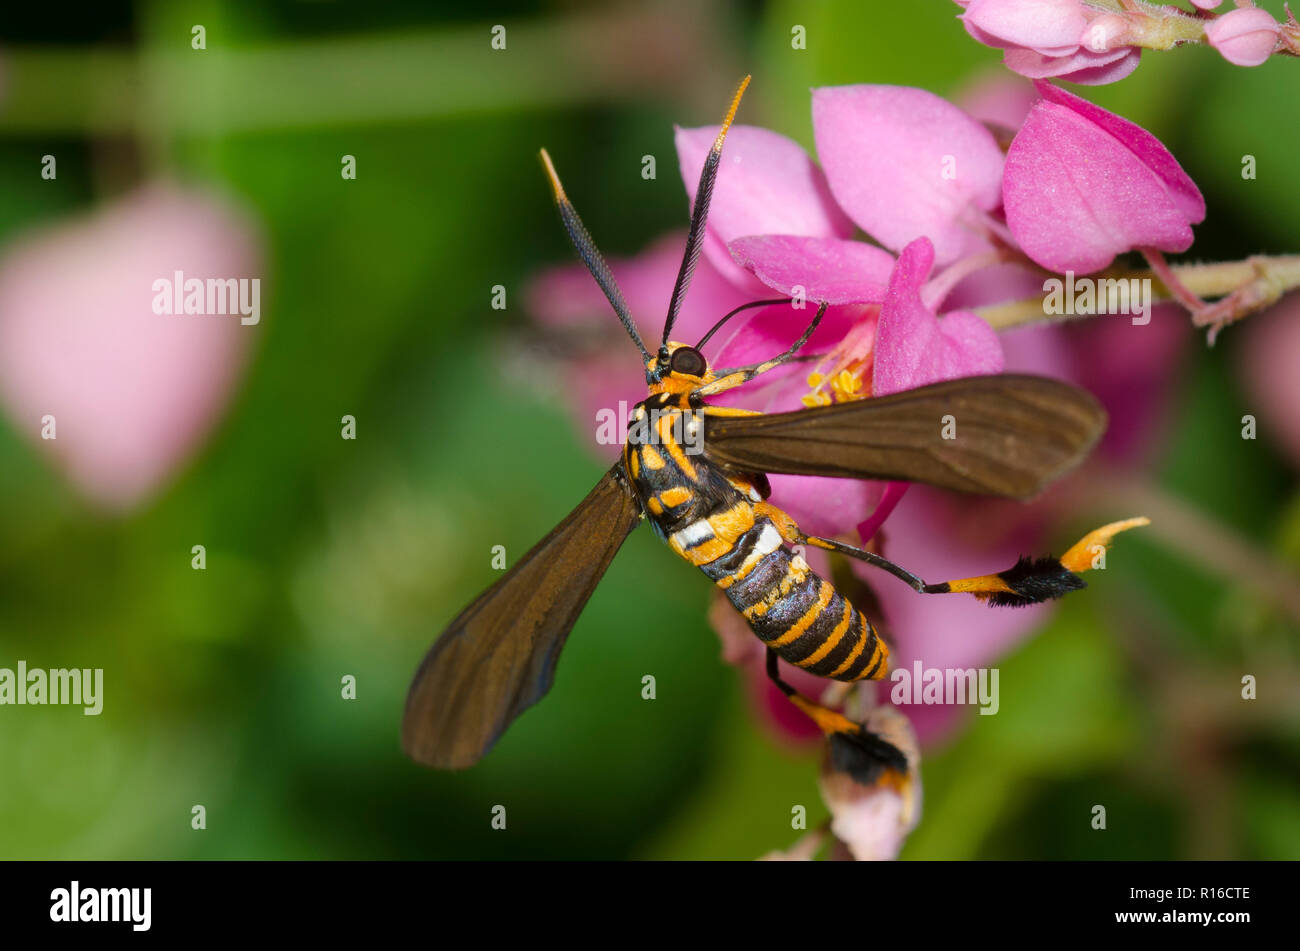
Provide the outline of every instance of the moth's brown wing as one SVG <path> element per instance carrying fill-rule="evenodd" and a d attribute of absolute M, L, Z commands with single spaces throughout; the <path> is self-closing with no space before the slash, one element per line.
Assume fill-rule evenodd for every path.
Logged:
<path fill-rule="evenodd" d="M 469 767 L 481 758 L 516 717 L 550 690 L 558 657 L 570 631 L 606 569 L 640 517 L 640 506 L 619 462 L 597 485 L 589 495 L 551 532 L 484 593 L 456 617 L 426 655 L 409 690 L 402 728 L 403 748 L 412 759 L 429 766 L 454 769 Z"/>
<path fill-rule="evenodd" d="M 957 379 L 881 397 L 779 414 L 748 416 L 705 416 L 704 446 L 707 459 L 733 470 L 852 478 L 915 481 L 958 491 L 1021 498 L 1029 497 L 1080 462 L 1105 430 L 1106 414 L 1093 396 L 1077 387 L 1044 377 L 1008 374 Z M 948 415 L 955 438 L 944 438 Z"/>

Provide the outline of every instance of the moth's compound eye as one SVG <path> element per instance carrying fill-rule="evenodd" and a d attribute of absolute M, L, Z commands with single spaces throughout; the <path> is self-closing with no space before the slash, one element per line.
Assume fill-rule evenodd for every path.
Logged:
<path fill-rule="evenodd" d="M 672 355 L 670 363 L 671 370 L 676 373 L 700 377 L 704 375 L 707 369 L 707 362 L 699 351 L 690 347 L 679 347 Z"/>

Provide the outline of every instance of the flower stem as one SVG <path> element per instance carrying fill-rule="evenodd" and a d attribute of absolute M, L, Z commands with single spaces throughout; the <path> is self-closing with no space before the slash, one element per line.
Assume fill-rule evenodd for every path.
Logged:
<path fill-rule="evenodd" d="M 1174 301 L 1192 312 L 1195 325 L 1210 327 L 1211 339 L 1225 325 L 1270 305 L 1287 292 L 1300 287 L 1300 255 L 1255 256 L 1239 261 L 1170 265 L 1164 265 L 1177 287 L 1177 293 L 1168 286 L 1156 268 L 1145 269 L 1111 268 L 1092 276 L 1094 280 L 1119 279 L 1151 280 L 1153 302 Z M 1093 314 L 1048 314 L 1044 295 L 977 308 L 976 312 L 997 331 L 1033 324 L 1082 319 Z M 1192 302 L 1203 298 L 1223 298 L 1215 304 L 1199 308 L 1193 307 Z"/>

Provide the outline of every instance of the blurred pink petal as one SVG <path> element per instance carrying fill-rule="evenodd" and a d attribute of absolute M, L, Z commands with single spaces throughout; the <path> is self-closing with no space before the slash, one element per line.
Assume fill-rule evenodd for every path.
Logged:
<path fill-rule="evenodd" d="M 765 285 L 791 297 L 796 287 L 802 287 L 805 301 L 833 303 L 878 302 L 883 298 L 894 260 L 888 252 L 863 242 L 834 238 L 815 238 L 770 234 L 739 238 L 731 242 L 728 247 L 736 263 L 754 273 Z"/>
<path fill-rule="evenodd" d="M 774 234 L 848 238 L 853 232 L 852 224 L 835 203 L 822 172 L 795 141 L 763 128 L 734 124 L 728 133 L 711 202 L 704 253 L 717 270 L 743 290 L 760 287 L 749 274 L 732 260 L 726 244 L 742 236 Z M 693 207 L 699 176 L 719 128 L 715 126 L 690 129 L 677 128 L 675 138 L 681 171 Z"/>
<path fill-rule="evenodd" d="M 1223 14 L 1205 25 L 1207 41 L 1228 61 L 1238 66 L 1257 66 L 1266 61 L 1272 54 L 1278 40 L 1280 28 L 1278 24 L 1267 11 L 1254 7 L 1234 9 Z"/>
<path fill-rule="evenodd" d="M 955 106 L 925 90 L 895 86 L 861 85 L 813 89 L 812 111 L 817 150 L 836 200 L 855 222 L 886 247 L 896 251 L 922 234 L 933 242 L 937 260 L 943 264 L 987 244 L 978 227 L 979 213 L 998 207 L 1003 156 L 990 131 Z"/>
<path fill-rule="evenodd" d="M 887 395 L 933 382 L 964 376 L 1001 372 L 1002 352 L 995 332 L 976 314 L 960 311 L 938 318 L 922 304 L 920 289 L 929 275 L 935 254 L 928 240 L 919 238 L 904 248 L 899 257 L 881 312 L 876 338 L 872 390 L 873 395 Z"/>
<path fill-rule="evenodd" d="M 772 491 L 771 501 L 789 513 L 805 533 L 829 537 L 845 535 L 853 531 L 854 527 L 876 507 L 886 483 L 853 479 L 769 474 Z"/>
<path fill-rule="evenodd" d="M 144 502 L 200 445 L 226 408 L 258 326 L 241 324 L 240 315 L 155 315 L 153 282 L 183 270 L 186 279 L 253 279 L 260 268 L 254 225 L 221 198 L 202 192 L 158 183 L 77 219 L 24 235 L 5 250 L 0 265 L 0 401 L 18 429 L 48 453 L 73 484 L 93 502 L 108 509 L 125 510 Z M 56 417 L 57 439 L 41 440 L 41 418 L 47 414 Z"/>
<path fill-rule="evenodd" d="M 985 123 L 990 123 L 1014 131 L 1020 127 L 1038 96 L 1031 83 L 1019 77 L 1008 76 L 1005 71 L 999 70 L 965 87 L 957 103 L 971 117 Z"/>
<path fill-rule="evenodd" d="M 965 277 L 941 303 L 943 309 L 967 309 L 1041 296 L 1043 292 L 1043 276 L 1036 270 L 1030 270 L 1027 265 L 1002 263 L 983 268 Z"/>
<path fill-rule="evenodd" d="M 1204 219 L 1205 206 L 1199 190 L 1160 142 L 1143 129 L 1044 81 L 1036 85 L 1044 98 L 1033 109 L 1008 151 L 1003 187 L 1007 224 L 1021 247 L 1036 263 L 1055 271 L 1095 272 L 1109 265 L 1115 255 L 1144 245 L 1167 251 L 1185 251 L 1194 240 L 1190 226 Z"/>
<path fill-rule="evenodd" d="M 1124 317 L 1106 317 L 1068 324 L 1060 328 L 1076 368 L 1066 376 L 1090 391 L 1105 406 L 1109 419 L 1107 430 L 1094 453 L 1115 462 L 1133 465 L 1151 462 L 1165 445 L 1171 429 L 1163 424 L 1174 407 L 1174 399 L 1183 361 L 1194 334 L 1185 312 L 1178 305 L 1166 303 L 1153 306 L 1148 325 L 1134 325 Z"/>
<path fill-rule="evenodd" d="M 1267 312 L 1251 318 L 1243 329 L 1244 339 L 1240 356 L 1240 375 L 1249 398 L 1248 411 L 1257 417 L 1259 438 L 1268 441 L 1281 450 L 1296 469 L 1300 472 L 1300 374 L 1297 369 L 1300 352 L 1300 296 L 1293 294 Z"/>

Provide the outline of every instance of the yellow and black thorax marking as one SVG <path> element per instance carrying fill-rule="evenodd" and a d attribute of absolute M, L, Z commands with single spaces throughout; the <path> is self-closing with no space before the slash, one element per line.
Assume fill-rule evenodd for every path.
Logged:
<path fill-rule="evenodd" d="M 702 570 L 742 614 L 757 636 L 787 661 L 820 676 L 845 681 L 882 678 L 887 671 L 887 649 L 865 617 L 827 581 L 812 571 L 802 555 L 789 549 L 782 527 L 793 522 L 764 499 L 768 491 L 765 476 L 741 476 L 710 464 L 703 452 L 704 417 L 737 412 L 718 407 L 692 406 L 686 393 L 666 386 L 633 409 L 623 461 L 646 515 L 657 533 L 679 555 Z"/>

